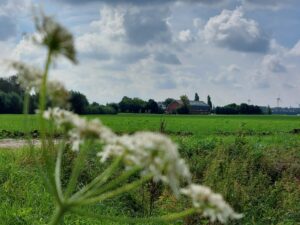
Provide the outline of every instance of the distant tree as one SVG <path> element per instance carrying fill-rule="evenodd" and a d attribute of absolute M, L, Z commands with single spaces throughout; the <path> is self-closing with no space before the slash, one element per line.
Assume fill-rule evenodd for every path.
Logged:
<path fill-rule="evenodd" d="M 200 99 L 198 93 L 195 93 L 194 101 L 199 101 Z"/>
<path fill-rule="evenodd" d="M 141 113 L 145 111 L 146 102 L 143 100 L 139 98 L 133 98 L 133 99 L 126 96 L 124 96 L 119 104 L 120 111 L 122 112 L 137 113 Z"/>
<path fill-rule="evenodd" d="M 21 98 L 18 94 L 14 92 L 11 92 L 7 94 L 7 104 L 6 109 L 7 113 L 18 114 L 22 113 L 22 108 L 23 102 Z"/>
<path fill-rule="evenodd" d="M 106 106 L 113 108 L 116 113 L 118 113 L 120 111 L 119 106 L 119 104 L 117 103 L 108 103 Z"/>
<path fill-rule="evenodd" d="M 208 95 L 207 98 L 207 103 L 210 107 L 211 111 L 212 109 L 212 103 L 210 95 Z"/>
<path fill-rule="evenodd" d="M 163 103 L 166 107 L 171 103 L 176 100 L 172 98 L 169 98 L 165 99 L 165 101 Z"/>
<path fill-rule="evenodd" d="M 267 114 L 270 115 L 272 114 L 272 111 L 269 105 L 268 104 L 267 110 Z"/>
<path fill-rule="evenodd" d="M 146 110 L 147 111 L 151 113 L 159 113 L 159 107 L 156 101 L 152 99 L 149 99 L 147 103 L 145 108 Z"/>
<path fill-rule="evenodd" d="M 190 102 L 187 96 L 186 95 L 182 95 L 180 98 L 181 102 L 182 100 L 183 105 L 177 109 L 177 113 L 182 114 L 188 114 L 190 111 Z"/>
<path fill-rule="evenodd" d="M 249 105 L 245 103 L 243 103 L 240 105 L 238 105 L 234 103 L 227 105 L 223 107 L 216 107 L 215 112 L 217 114 L 261 114 L 263 113 L 260 107 L 259 106 Z"/>
<path fill-rule="evenodd" d="M 145 110 L 146 102 L 143 100 L 139 98 L 133 98 L 132 101 L 132 112 L 135 113 L 141 113 L 145 112 Z"/>
<path fill-rule="evenodd" d="M 121 112 L 130 112 L 131 108 L 131 105 L 132 99 L 126 96 L 124 96 L 119 104 L 119 108 Z"/>
<path fill-rule="evenodd" d="M 88 108 L 89 104 L 89 103 L 85 95 L 79 92 L 75 91 L 70 91 L 70 100 L 71 110 L 78 114 L 83 114 L 87 113 Z"/>

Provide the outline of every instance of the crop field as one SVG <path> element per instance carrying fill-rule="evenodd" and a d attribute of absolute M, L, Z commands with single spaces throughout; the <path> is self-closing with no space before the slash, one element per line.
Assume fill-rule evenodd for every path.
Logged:
<path fill-rule="evenodd" d="M 140 130 L 161 131 L 168 135 L 178 144 L 181 155 L 187 161 L 194 176 L 193 178 L 196 182 L 206 184 L 222 194 L 227 201 L 239 212 L 244 214 L 243 219 L 228 224 L 272 224 L 289 225 L 300 224 L 300 117 L 294 116 L 214 116 L 143 115 L 137 114 L 120 114 L 115 115 L 88 116 L 88 118 L 100 118 L 102 122 L 118 133 L 132 133 Z M 0 149 L 0 224 L 42 224 L 48 221 L 53 206 L 49 194 L 44 190 L 43 183 L 35 163 L 32 159 L 27 148 L 22 148 L 17 151 L 10 149 Z M 87 211 L 92 210 L 102 215 L 121 215 L 126 217 L 158 215 L 182 209 L 186 202 L 172 198 L 168 189 L 160 188 L 150 203 L 149 191 L 148 186 L 144 186 L 138 190 L 132 193 L 110 201 L 106 201 Z M 38 117 L 31 115 L 26 118 L 22 115 L 0 115 L 0 138 L 22 138 L 21 133 L 14 136 L 14 132 L 27 132 L 38 130 Z M 120 224 L 106 221 L 100 221 L 93 218 L 82 218 L 78 216 L 67 215 L 65 224 Z M 102 170 L 98 159 L 93 157 L 81 177 L 81 181 L 89 180 L 97 170 Z M 183 224 L 187 225 L 200 224 L 211 224 L 205 219 L 200 223 L 198 217 L 192 216 L 175 224 Z M 35 154 L 40 154 L 37 148 Z M 148 224 L 144 222 L 140 224 Z"/>

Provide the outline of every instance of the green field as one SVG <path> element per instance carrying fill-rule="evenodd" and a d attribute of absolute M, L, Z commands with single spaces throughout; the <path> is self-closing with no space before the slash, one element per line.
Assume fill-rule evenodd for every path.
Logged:
<path fill-rule="evenodd" d="M 160 131 L 160 121 L 165 121 L 166 127 L 164 132 L 172 137 L 179 145 L 181 156 L 187 160 L 194 175 L 194 181 L 208 185 L 218 192 L 222 193 L 228 202 L 239 212 L 244 213 L 244 219 L 229 224 L 274 224 L 289 225 L 300 224 L 300 135 L 297 131 L 300 127 L 300 117 L 294 116 L 194 116 L 120 114 L 114 115 L 89 116 L 89 118 L 99 118 L 118 133 L 130 133 L 140 130 Z M 34 163 L 28 154 L 28 150 L 24 149 L 17 151 L 2 149 L 0 153 L 0 220 L 5 224 L 44 224 L 48 219 L 52 208 L 52 204 Z M 145 216 L 149 215 L 147 199 L 141 199 L 138 194 L 142 191 L 138 189 L 136 193 L 114 200 L 102 203 L 92 209 L 101 214 L 132 216 Z M 0 115 L 0 131 L 30 131 L 38 129 L 37 116 L 29 116 L 25 124 L 23 115 Z M 162 189 L 155 202 L 154 215 L 158 215 L 180 209 L 185 203 L 180 201 L 176 203 L 173 198 L 170 198 L 168 190 Z M 65 224 L 116 224 L 111 222 L 83 218 L 76 216 L 67 216 Z M 96 171 L 102 170 L 97 160 L 92 158 L 82 179 L 88 179 L 94 176 Z M 198 217 L 192 217 L 185 221 L 180 221 L 175 224 L 198 224 Z M 148 188 L 142 188 L 146 193 Z"/>

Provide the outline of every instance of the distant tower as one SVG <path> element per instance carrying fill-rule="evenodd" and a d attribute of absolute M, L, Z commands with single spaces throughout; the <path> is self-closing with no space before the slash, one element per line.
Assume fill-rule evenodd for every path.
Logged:
<path fill-rule="evenodd" d="M 247 100 L 248 106 L 251 102 L 251 99 L 249 99 Z"/>
<path fill-rule="evenodd" d="M 279 108 L 281 100 L 281 98 L 279 97 L 276 98 L 277 106 Z"/>

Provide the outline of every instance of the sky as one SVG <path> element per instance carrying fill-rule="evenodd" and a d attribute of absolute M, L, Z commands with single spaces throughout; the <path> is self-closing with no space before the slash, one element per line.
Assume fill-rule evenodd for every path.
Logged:
<path fill-rule="evenodd" d="M 95 101 L 100 103 L 119 102 L 123 96 L 138 97 L 146 100 L 151 98 L 162 101 L 168 97 L 177 98 L 185 93 L 192 100 L 196 91 L 202 100 L 206 101 L 207 95 L 211 96 L 214 105 L 224 105 L 234 102 L 238 103 L 247 102 L 254 104 L 276 106 L 276 98 L 281 97 L 280 106 L 300 106 L 300 0 L 294 0 L 151 0 L 33 0 L 0 0 L 0 60 L 20 60 L 42 68 L 46 56 L 45 49 L 32 43 L 29 37 L 35 32 L 32 17 L 33 7 L 41 7 L 47 14 L 52 16 L 71 31 L 74 35 L 79 64 L 74 65 L 62 58 L 56 59 L 49 78 L 61 80 L 68 89 L 76 90 L 85 94 L 90 102 Z M 4 63 L 0 63 L 0 76 L 5 78 L 13 74 Z"/>

